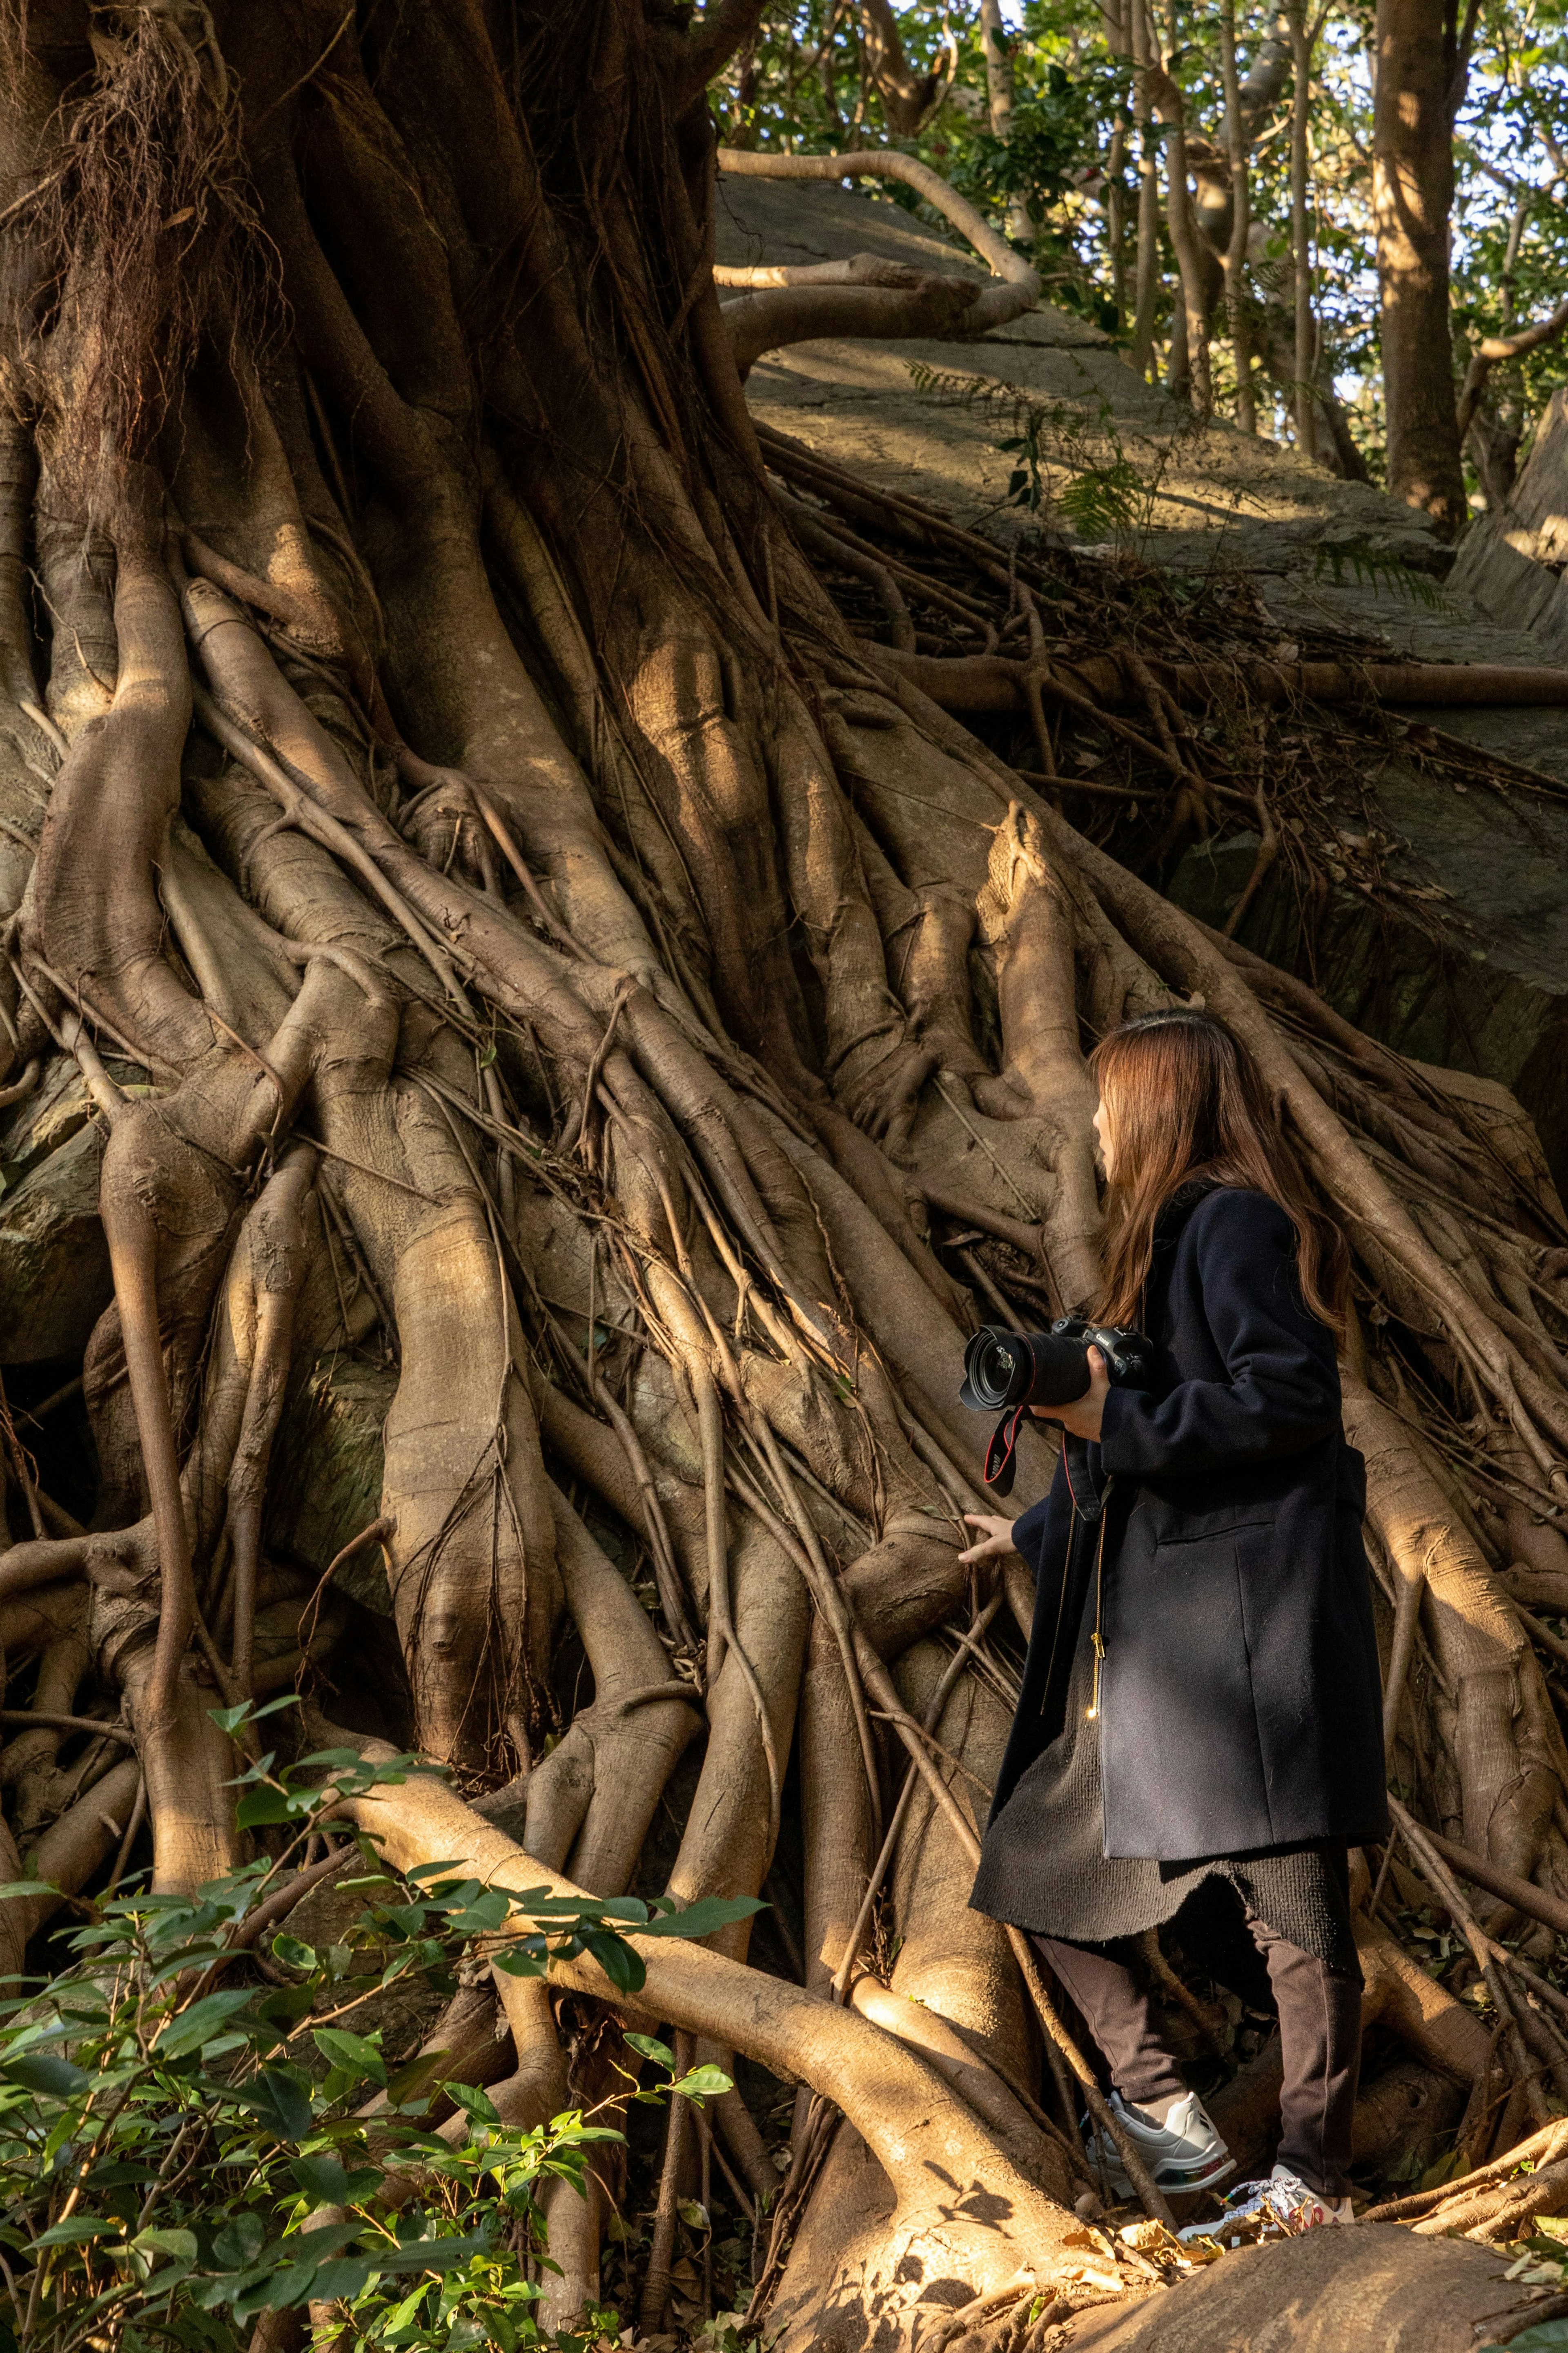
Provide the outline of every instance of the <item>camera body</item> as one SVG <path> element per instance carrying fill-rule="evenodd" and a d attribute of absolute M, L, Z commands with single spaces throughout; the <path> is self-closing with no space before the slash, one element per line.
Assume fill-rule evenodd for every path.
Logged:
<path fill-rule="evenodd" d="M 1112 1385 L 1138 1387 L 1147 1378 L 1152 1360 L 1151 1344 L 1134 1329 L 1097 1324 L 1076 1314 L 1058 1318 L 1044 1333 L 1018 1333 L 1001 1326 L 983 1326 L 967 1344 L 960 1398 L 972 1409 L 1002 1414 L 986 1451 L 984 1478 L 989 1492 L 1005 1496 L 1013 1487 L 1015 1447 L 1023 1415 L 1029 1407 L 1070 1404 L 1086 1394 L 1091 1383 L 1087 1354 L 1091 1346 L 1100 1349 Z"/>

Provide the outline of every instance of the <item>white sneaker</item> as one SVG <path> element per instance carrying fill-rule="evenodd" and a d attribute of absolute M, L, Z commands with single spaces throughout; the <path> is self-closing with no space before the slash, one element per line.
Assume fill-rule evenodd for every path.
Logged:
<path fill-rule="evenodd" d="M 1355 2219 L 1351 2196 L 1336 2200 L 1313 2190 L 1288 2168 L 1277 2163 L 1268 2179 L 1242 2183 L 1226 2197 L 1225 2222 L 1208 2227 L 1215 2235 L 1222 2235 L 1226 2225 L 1267 2219 L 1271 2215 L 1284 2230 L 1293 2233 L 1325 2224 L 1352 2224 Z"/>
<path fill-rule="evenodd" d="M 1189 2093 L 1174 2104 L 1163 2126 L 1112 2091 L 1110 2105 L 1141 2155 L 1156 2187 L 1177 2194 L 1213 2189 L 1235 2173 L 1235 2162 L 1195 2094 Z M 1109 2186 L 1121 2197 L 1132 2196 L 1133 2189 L 1114 2144 L 1104 2135 L 1096 2135 L 1090 2141 L 1090 2154 L 1104 2165 Z"/>

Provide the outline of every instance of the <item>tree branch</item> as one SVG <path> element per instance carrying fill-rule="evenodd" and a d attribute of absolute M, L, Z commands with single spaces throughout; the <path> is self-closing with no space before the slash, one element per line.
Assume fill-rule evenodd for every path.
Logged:
<path fill-rule="evenodd" d="M 756 32 L 763 17 L 765 0 L 718 0 L 718 5 L 709 9 L 680 43 L 676 54 L 671 96 L 678 111 L 684 111 Z"/>
<path fill-rule="evenodd" d="M 915 189 L 963 235 L 993 272 L 990 285 L 978 285 L 969 277 L 931 276 L 910 290 L 826 285 L 819 276 L 805 289 L 792 270 L 787 285 L 745 295 L 723 306 L 743 373 L 763 353 L 786 343 L 835 335 L 904 338 L 953 332 L 961 322 L 965 334 L 980 333 L 1031 310 L 1039 298 L 1039 276 L 937 172 L 899 151 L 859 151 L 826 155 L 794 155 L 721 147 L 717 158 L 720 170 L 733 175 L 832 181 L 873 176 L 898 179 Z"/>
<path fill-rule="evenodd" d="M 1486 338 L 1480 343 L 1468 367 L 1458 400 L 1458 423 L 1461 439 L 1472 424 L 1492 367 L 1498 363 L 1516 359 L 1552 342 L 1568 329 L 1568 299 L 1547 318 L 1510 336 Z"/>

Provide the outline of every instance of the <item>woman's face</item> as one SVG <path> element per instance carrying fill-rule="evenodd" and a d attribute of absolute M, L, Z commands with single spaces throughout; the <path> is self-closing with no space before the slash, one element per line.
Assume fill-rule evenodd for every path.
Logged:
<path fill-rule="evenodd" d="M 1092 1120 L 1104 1176 L 1109 1183 L 1114 1173 L 1115 1151 L 1110 1116 L 1106 1101 L 1102 1094 Z"/>

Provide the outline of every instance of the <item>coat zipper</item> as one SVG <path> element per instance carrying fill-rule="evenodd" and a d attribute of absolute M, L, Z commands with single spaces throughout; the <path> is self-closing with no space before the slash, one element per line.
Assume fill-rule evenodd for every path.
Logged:
<path fill-rule="evenodd" d="M 1087 1718 L 1092 1721 L 1099 1718 L 1101 1664 L 1107 1651 L 1102 1634 L 1103 1554 L 1107 1525 L 1107 1507 L 1114 1484 L 1114 1477 L 1108 1480 L 1102 1495 L 1095 1564 L 1096 1608 L 1093 1637 L 1094 1662 L 1091 1701 Z M 1068 1487 L 1072 1499 L 1068 1546 L 1058 1594 L 1058 1611 L 1037 1714 L 1044 1715 L 1058 1648 L 1067 1590 L 1070 1583 L 1074 1555 L 1080 1515 L 1069 1477 Z M 1061 1441 L 1064 1463 L 1066 1433 L 1064 1430 Z"/>
<path fill-rule="evenodd" d="M 1095 1624 L 1092 1637 L 1094 1655 L 1091 1703 L 1088 1711 L 1088 1721 L 1097 1721 L 1100 1714 L 1101 1667 L 1106 1652 L 1101 1629 L 1103 1582 L 1103 1554 L 1106 1533 L 1107 1514 L 1105 1508 L 1112 1482 L 1108 1482 L 1102 1504 L 1095 1566 L 1096 1600 Z"/>

